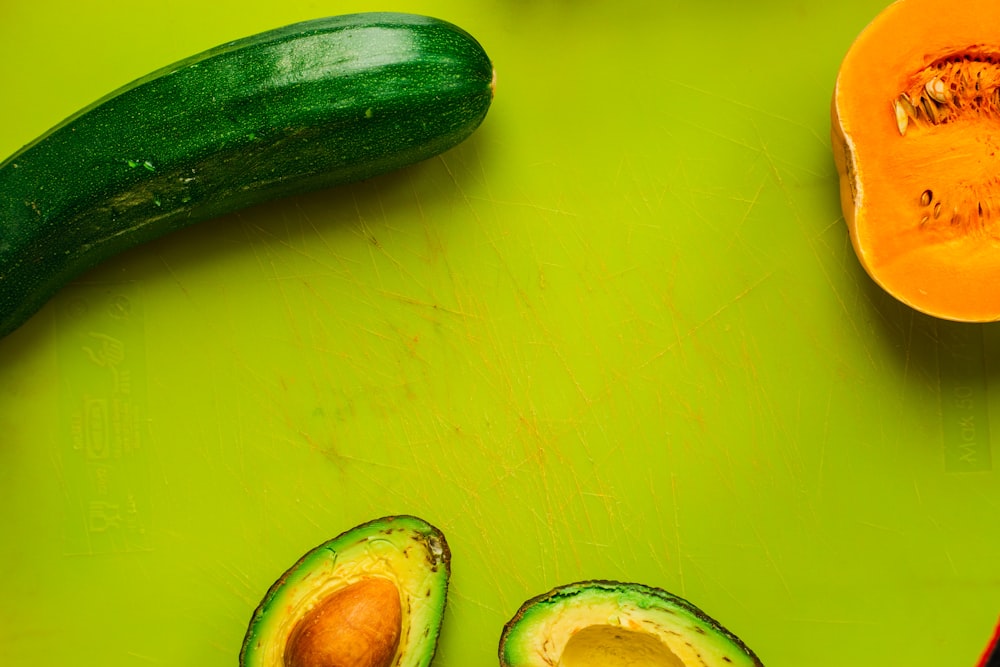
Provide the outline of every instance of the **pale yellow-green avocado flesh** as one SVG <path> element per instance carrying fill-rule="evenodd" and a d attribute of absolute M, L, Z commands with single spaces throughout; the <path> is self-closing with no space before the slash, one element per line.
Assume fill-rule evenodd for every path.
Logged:
<path fill-rule="evenodd" d="M 613 625 L 592 625 L 583 628 L 570 637 L 563 651 L 558 664 L 562 667 L 628 667 L 632 666 L 665 667 L 685 667 L 683 663 L 660 638 L 650 632 L 629 630 Z"/>
<path fill-rule="evenodd" d="M 638 584 L 603 581 L 589 581 L 562 586 L 526 602 L 504 628 L 500 645 L 501 667 L 761 667 L 759 659 L 741 640 L 689 602 L 660 589 Z"/>
<path fill-rule="evenodd" d="M 437 529 L 416 517 L 398 516 L 378 519 L 356 527 L 308 552 L 275 582 L 252 616 L 240 656 L 240 667 L 285 667 L 285 651 L 288 640 L 298 623 L 331 594 L 365 578 L 378 577 L 394 582 L 399 592 L 402 615 L 401 629 L 394 667 L 428 667 L 435 651 L 446 599 L 450 567 L 450 552 L 443 536 Z"/>

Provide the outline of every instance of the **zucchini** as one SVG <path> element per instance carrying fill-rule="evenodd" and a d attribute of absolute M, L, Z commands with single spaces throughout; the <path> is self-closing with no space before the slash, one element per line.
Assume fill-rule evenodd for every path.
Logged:
<path fill-rule="evenodd" d="M 69 281 L 110 256 L 174 230 L 267 200 L 373 177 L 440 154 L 468 137 L 483 121 L 493 98 L 493 67 L 479 43 L 465 31 L 445 21 L 411 14 L 361 13 L 306 21 L 224 44 L 140 78 L 78 112 L 0 164 L 0 338 L 19 327 Z"/>

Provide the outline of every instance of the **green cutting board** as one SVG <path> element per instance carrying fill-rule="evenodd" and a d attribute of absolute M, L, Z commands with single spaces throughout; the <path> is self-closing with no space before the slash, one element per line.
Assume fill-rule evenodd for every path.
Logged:
<path fill-rule="evenodd" d="M 829 142 L 829 100 L 840 59 L 885 0 L 588 1 L 530 0 L 337 2 L 4 0 L 0 8 L 0 151 L 5 157 L 82 106 L 144 73 L 216 44 L 297 20 L 369 9 L 421 12 L 457 22 L 481 40 L 499 72 L 495 105 L 474 138 L 437 159 L 361 184 L 268 204 L 192 228 L 121 255 L 71 284 L 25 326 L 0 342 L 0 502 L 5 509 L 0 565 L 0 665 L 234 665 L 249 616 L 271 582 L 306 550 L 358 523 L 386 514 L 415 513 L 444 530 L 453 551 L 452 586 L 436 666 L 494 665 L 500 628 L 525 599 L 572 580 L 604 578 L 643 582 L 688 598 L 742 637 L 769 666 L 973 665 L 1000 611 L 1000 458 L 990 426 L 997 413 L 1000 328 L 935 321 L 901 306 L 874 286 L 855 261 L 843 221 Z"/>

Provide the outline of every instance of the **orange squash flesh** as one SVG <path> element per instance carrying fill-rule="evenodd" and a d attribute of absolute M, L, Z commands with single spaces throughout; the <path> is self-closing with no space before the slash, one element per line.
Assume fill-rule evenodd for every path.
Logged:
<path fill-rule="evenodd" d="M 897 0 L 874 19 L 857 38 L 842 61 L 832 100 L 832 147 L 840 178 L 841 203 L 852 243 L 862 265 L 875 282 L 899 300 L 920 311 L 941 318 L 960 321 L 991 321 L 1000 319 L 1000 101 L 1000 3 L 996 0 Z"/>

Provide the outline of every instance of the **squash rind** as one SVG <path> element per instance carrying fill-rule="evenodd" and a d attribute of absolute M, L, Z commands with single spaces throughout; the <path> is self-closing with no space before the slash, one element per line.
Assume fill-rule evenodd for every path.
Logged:
<path fill-rule="evenodd" d="M 969 218 L 956 192 L 992 192 L 991 173 L 999 173 L 993 127 L 1000 133 L 996 118 L 972 118 L 938 125 L 927 121 L 922 128 L 911 125 L 901 131 L 893 104 L 915 74 L 948 58 L 1000 51 L 1000 35 L 995 34 L 996 19 L 1000 20 L 1000 6 L 986 0 L 972 0 L 957 4 L 940 0 L 898 0 L 873 19 L 850 46 L 838 73 L 831 106 L 831 146 L 840 181 L 841 206 L 855 253 L 868 275 L 887 292 L 914 309 L 941 319 L 977 322 L 1000 320 L 1000 216 L 993 213 L 990 194 L 976 214 L 975 198 L 971 199 L 972 218 L 983 221 L 993 215 L 998 222 L 957 225 L 948 222 Z M 949 221 L 928 220 L 934 224 L 925 224 L 917 211 L 929 198 L 921 193 L 932 189 L 953 196 Z"/>

